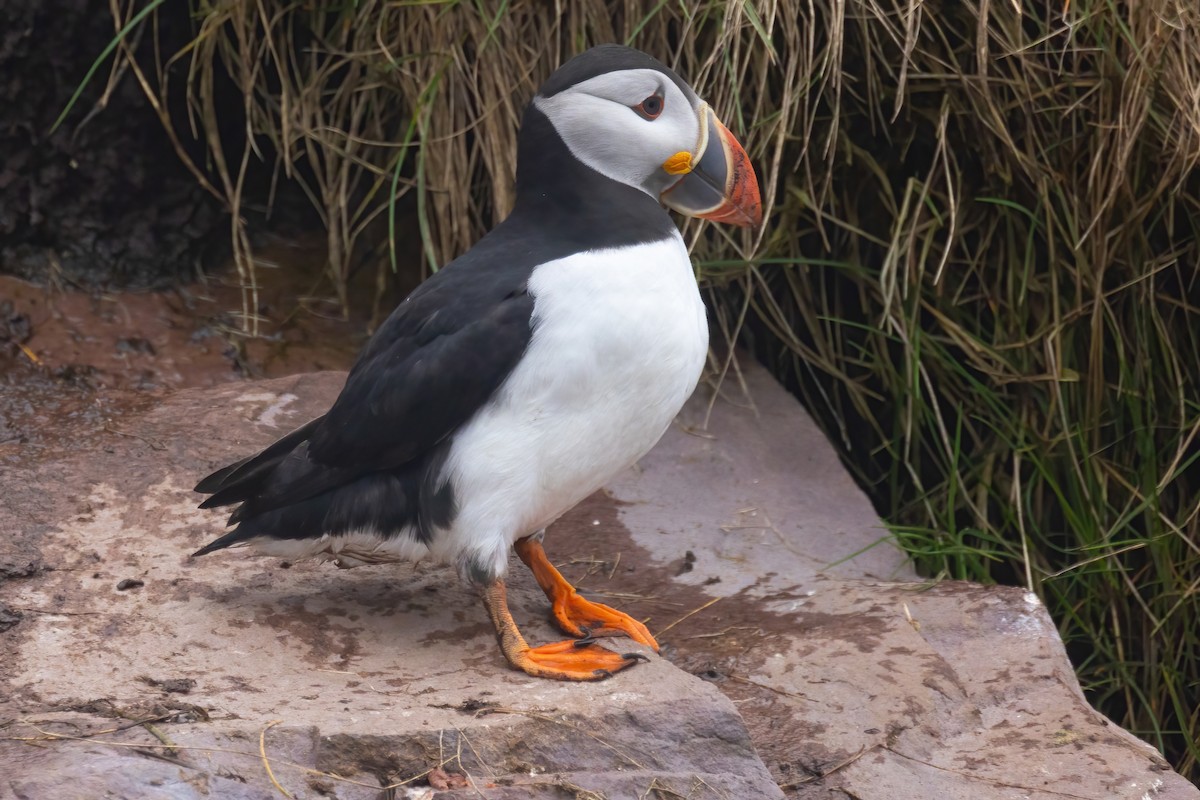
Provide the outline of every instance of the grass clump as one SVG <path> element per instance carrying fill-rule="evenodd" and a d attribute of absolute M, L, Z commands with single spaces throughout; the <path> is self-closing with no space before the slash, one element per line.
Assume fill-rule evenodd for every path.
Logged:
<path fill-rule="evenodd" d="M 169 107 L 170 80 L 183 83 L 188 113 L 160 116 L 178 138 L 193 126 L 208 143 L 208 161 L 195 172 L 228 202 L 251 325 L 255 272 L 240 212 L 248 163 L 261 158 L 304 187 L 328 229 L 329 275 L 341 291 L 366 237 L 396 233 L 398 200 L 413 196 L 426 270 L 463 251 L 510 208 L 520 107 L 557 63 L 594 42 L 627 41 L 678 67 L 713 104 L 759 165 L 770 222 L 750 235 L 688 223 L 686 230 L 725 329 L 740 333 L 800 395 L 826 428 L 900 541 L 929 575 L 1024 584 L 1043 596 L 1069 647 L 1088 695 L 1103 712 L 1163 750 L 1183 774 L 1200 778 L 1200 284 L 1197 274 L 1200 178 L 1200 8 L 1192 0 L 908 3 L 897 0 L 798 0 L 540 3 L 359 2 L 342 5 L 228 0 L 194 6 L 192 45 L 140 68 L 129 47 L 118 48 L 160 110 Z M 224 74 L 243 102 L 232 111 L 214 103 L 217 76 Z M 113 1 L 117 31 L 150 6 Z M 234 143 L 219 134 L 231 113 L 246 134 Z M 375 263 L 384 276 L 396 259 L 383 252 Z M 134 28 L 157 24 L 157 8 Z"/>
<path fill-rule="evenodd" d="M 818 114 L 817 130 L 833 130 L 823 194 L 793 181 L 774 220 L 777 234 L 764 253 L 793 263 L 755 266 L 736 281 L 750 309 L 759 351 L 804 394 L 923 572 L 956 578 L 1024 584 L 1045 597 L 1092 701 L 1105 713 L 1162 749 L 1182 773 L 1197 779 L 1200 750 L 1200 465 L 1200 284 L 1196 274 L 1200 179 L 1200 6 L 1169 1 L 1126 5 L 1084 1 L 1065 5 L 941 4 L 860 7 L 842 41 L 843 92 L 805 100 Z"/>

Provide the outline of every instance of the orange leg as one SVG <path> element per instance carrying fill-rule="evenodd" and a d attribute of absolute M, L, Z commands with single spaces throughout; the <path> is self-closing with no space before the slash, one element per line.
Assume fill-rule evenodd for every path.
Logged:
<path fill-rule="evenodd" d="M 604 679 L 646 657 L 638 653 L 618 654 L 594 644 L 568 641 L 549 644 L 534 648 L 529 647 L 517 627 L 507 606 L 505 584 L 501 579 L 482 588 L 483 599 L 496 630 L 501 649 L 511 665 L 533 676 L 560 680 L 589 681 Z"/>
<path fill-rule="evenodd" d="M 542 546 L 539 536 L 535 535 L 516 541 L 514 548 L 521 559 L 531 570 L 541 588 L 552 603 L 552 614 L 559 628 L 568 634 L 586 639 L 624 634 L 635 641 L 659 650 L 658 643 L 642 623 L 623 613 L 606 605 L 589 601 L 580 596 L 574 588 L 549 561 Z"/>

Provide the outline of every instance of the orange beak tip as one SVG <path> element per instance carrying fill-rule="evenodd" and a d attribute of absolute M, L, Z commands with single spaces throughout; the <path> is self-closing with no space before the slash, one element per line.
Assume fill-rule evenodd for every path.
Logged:
<path fill-rule="evenodd" d="M 729 169 L 725 203 L 713 213 L 722 215 L 721 221 L 742 227 L 759 227 L 762 223 L 762 214 L 760 190 L 754 168 L 746 151 L 729 130 L 718 121 L 718 129 L 726 150 Z"/>

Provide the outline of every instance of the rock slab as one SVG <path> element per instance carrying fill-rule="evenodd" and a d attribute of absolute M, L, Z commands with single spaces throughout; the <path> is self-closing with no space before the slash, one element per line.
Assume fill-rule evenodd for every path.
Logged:
<path fill-rule="evenodd" d="M 747 368 L 748 396 L 698 393 L 660 445 L 637 466 L 550 528 L 549 555 L 584 593 L 645 619 L 664 645 L 662 656 L 599 684 L 562 684 L 530 679 L 505 667 L 479 601 L 444 568 L 370 567 L 340 572 L 328 564 L 286 564 L 231 551 L 191 561 L 186 555 L 221 530 L 220 512 L 198 512 L 190 486 L 210 469 L 261 446 L 328 407 L 345 376 L 326 373 L 177 394 L 152 410 L 108 423 L 85 453 L 49 459 L 4 474 L 0 529 L 14 533 L 0 545 L 0 639 L 0 798 L 88 797 L 355 798 L 931 798 L 1200 798 L 1156 753 L 1087 707 L 1050 620 L 1036 598 L 1014 589 L 918 582 L 830 448 L 797 405 L 759 369 Z M 512 606 L 530 640 L 560 639 L 545 621 L 546 601 L 514 558 Z"/>

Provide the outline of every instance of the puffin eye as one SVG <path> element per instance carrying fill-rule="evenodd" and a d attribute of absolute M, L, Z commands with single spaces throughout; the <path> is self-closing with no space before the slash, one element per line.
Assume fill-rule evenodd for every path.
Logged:
<path fill-rule="evenodd" d="M 640 104 L 633 106 L 633 110 L 640 116 L 648 120 L 654 120 L 660 116 L 664 108 L 664 98 L 659 94 L 654 94 L 643 100 Z"/>

